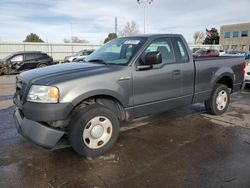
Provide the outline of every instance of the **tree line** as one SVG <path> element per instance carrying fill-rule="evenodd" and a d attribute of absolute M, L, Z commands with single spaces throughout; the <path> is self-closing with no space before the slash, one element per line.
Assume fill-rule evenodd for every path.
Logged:
<path fill-rule="evenodd" d="M 211 28 L 210 30 L 206 29 L 205 31 L 196 31 L 193 36 L 194 42 L 194 44 L 219 44 L 219 34 L 217 29 L 215 28 Z M 130 21 L 132 22 L 127 22 L 123 28 L 118 32 L 118 36 L 116 33 L 109 33 L 107 37 L 104 39 L 104 43 L 106 43 L 111 40 L 116 38 L 121 37 L 135 35 L 140 33 L 139 27 L 135 21 Z M 29 36 L 28 34 L 23 42 L 44 42 L 37 34 L 33 33 L 29 34 Z M 80 39 L 80 38 L 76 36 L 73 36 L 69 39 L 64 39 L 63 42 L 66 43 L 88 43 L 90 42 L 84 39 Z"/>
<path fill-rule="evenodd" d="M 109 33 L 107 37 L 104 39 L 104 43 L 108 42 L 109 41 L 118 37 L 118 36 L 121 37 L 126 36 L 135 35 L 140 33 L 139 28 L 139 27 L 135 21 L 130 21 L 132 22 L 127 22 L 123 29 L 119 31 L 118 35 L 115 33 Z M 30 33 L 30 34 L 26 36 L 25 40 L 22 42 L 44 42 L 38 35 L 34 33 Z M 80 39 L 80 38 L 76 36 L 72 36 L 72 37 L 68 39 L 64 39 L 63 42 L 66 43 L 88 43 L 90 42 L 84 39 Z"/>
<path fill-rule="evenodd" d="M 217 29 L 215 28 L 211 28 L 210 30 L 206 29 L 204 33 L 204 31 L 196 31 L 193 36 L 194 44 L 219 44 L 219 41 L 220 37 Z"/>

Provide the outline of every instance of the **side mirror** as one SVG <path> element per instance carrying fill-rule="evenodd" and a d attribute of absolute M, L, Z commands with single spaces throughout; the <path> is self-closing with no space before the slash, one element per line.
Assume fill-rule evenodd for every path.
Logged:
<path fill-rule="evenodd" d="M 153 51 L 155 52 L 150 52 L 146 53 L 143 59 L 143 65 L 148 65 L 161 64 L 162 62 L 162 56 L 160 52 L 158 51 Z"/>
<path fill-rule="evenodd" d="M 159 51 L 155 51 L 153 52 L 149 52 L 144 55 L 141 60 L 141 64 L 137 66 L 137 70 L 145 70 L 150 69 L 154 66 L 153 65 L 157 64 L 161 64 L 162 62 L 162 56 L 160 52 Z"/>

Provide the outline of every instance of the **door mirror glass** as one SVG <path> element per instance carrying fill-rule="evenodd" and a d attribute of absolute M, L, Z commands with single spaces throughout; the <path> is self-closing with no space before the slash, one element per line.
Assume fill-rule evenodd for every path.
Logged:
<path fill-rule="evenodd" d="M 150 65 L 161 64 L 162 62 L 162 56 L 160 52 L 158 51 L 154 51 L 152 52 L 147 52 L 144 57 L 143 61 L 143 65 Z"/>

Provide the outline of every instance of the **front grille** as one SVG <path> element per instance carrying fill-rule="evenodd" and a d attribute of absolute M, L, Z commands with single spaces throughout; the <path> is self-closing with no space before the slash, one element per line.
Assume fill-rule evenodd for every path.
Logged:
<path fill-rule="evenodd" d="M 16 83 L 16 96 L 19 101 L 23 101 L 24 99 L 25 92 L 26 86 L 27 84 L 22 80 L 17 78 Z"/>

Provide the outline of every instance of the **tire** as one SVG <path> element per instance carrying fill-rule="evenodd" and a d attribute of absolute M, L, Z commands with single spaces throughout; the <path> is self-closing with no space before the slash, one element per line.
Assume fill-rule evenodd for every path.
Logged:
<path fill-rule="evenodd" d="M 226 85 L 220 84 L 216 84 L 216 85 L 210 97 L 206 102 L 205 100 L 205 107 L 208 113 L 212 114 L 213 115 L 222 115 L 227 109 L 229 105 L 230 99 L 230 93 L 229 89 Z"/>
<path fill-rule="evenodd" d="M 95 157 L 103 154 L 110 150 L 118 138 L 119 136 L 119 122 L 117 116 L 109 109 L 104 106 L 98 104 L 94 104 L 86 107 L 81 110 L 75 114 L 72 118 L 70 122 L 69 129 L 69 141 L 74 150 L 79 154 L 88 157 Z"/>
<path fill-rule="evenodd" d="M 5 74 L 4 73 L 4 72 L 2 68 L 0 68 L 0 76 Z"/>
<path fill-rule="evenodd" d="M 8 75 L 10 72 L 10 70 L 6 67 L 2 67 L 0 70 L 0 75 Z"/>
<path fill-rule="evenodd" d="M 38 68 L 42 68 L 47 66 L 47 64 L 40 64 L 39 63 Z"/>
<path fill-rule="evenodd" d="M 246 84 L 244 89 L 250 89 L 250 84 L 248 84 L 250 83 Z"/>

